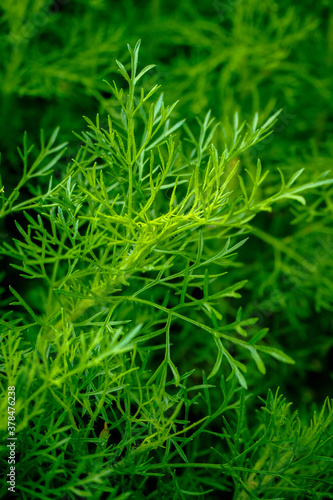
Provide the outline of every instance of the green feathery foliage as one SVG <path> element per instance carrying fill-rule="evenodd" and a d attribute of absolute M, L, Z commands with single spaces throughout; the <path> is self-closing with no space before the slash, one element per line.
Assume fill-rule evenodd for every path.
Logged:
<path fill-rule="evenodd" d="M 277 265 L 287 274 L 293 261 L 308 269 L 308 290 L 316 284 L 315 270 L 293 246 L 303 238 L 310 213 L 322 228 L 329 228 L 333 179 L 325 170 L 309 180 L 301 168 L 287 176 L 280 168 L 279 187 L 275 175 L 262 167 L 260 161 L 240 170 L 239 157 L 269 138 L 281 112 L 276 112 L 260 126 L 258 113 L 248 125 L 235 114 L 232 125 L 216 123 L 209 111 L 198 126 L 173 118 L 176 104 L 166 105 L 158 84 L 145 91 L 140 84 L 153 65 L 140 69 L 138 65 L 140 42 L 130 52 L 130 65 L 116 64 L 128 88 L 124 91 L 115 82 L 109 87 L 118 106 L 106 120 L 86 118 L 87 129 L 77 135 L 81 148 L 59 177 L 51 172 L 65 154 L 66 143 L 56 145 L 58 128 L 47 142 L 41 132 L 40 149 L 35 154 L 26 134 L 19 152 L 23 165 L 23 175 L 11 192 L 3 181 L 0 217 L 23 214 L 16 223 L 17 237 L 1 243 L 1 254 L 27 283 L 26 289 L 10 284 L 11 298 L 1 303 L 1 386 L 5 394 L 7 386 L 16 386 L 17 490 L 21 498 L 180 498 L 256 498 L 332 498 L 332 450 L 333 410 L 329 399 L 304 423 L 276 390 L 270 390 L 255 418 L 252 412 L 257 405 L 248 390 L 256 391 L 256 385 L 268 383 L 278 370 L 293 369 L 293 340 L 270 331 L 255 314 L 256 306 L 242 307 L 241 290 L 246 296 L 257 281 L 246 283 L 253 273 L 252 254 L 258 238 L 272 247 Z M 291 244 L 262 228 L 263 217 L 284 213 L 290 206 L 298 229 Z M 316 308 L 330 308 L 332 285 L 328 277 L 316 296 Z M 255 268 L 262 285 L 258 297 L 275 278 Z M 1 433 L 7 434 L 7 398 L 1 404 Z M 3 445 L 1 459 L 4 471 L 7 466 L 7 447 Z M 288 292 L 277 299 L 280 308 L 288 298 Z M 297 313 L 290 312 L 291 324 L 297 325 Z M 247 266 L 238 258 L 250 252 Z M 8 486 L 4 483 L 0 494 L 5 495 Z"/>

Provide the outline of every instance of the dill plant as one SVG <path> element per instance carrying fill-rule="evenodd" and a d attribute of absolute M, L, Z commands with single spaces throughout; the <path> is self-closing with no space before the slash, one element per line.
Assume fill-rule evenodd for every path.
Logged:
<path fill-rule="evenodd" d="M 199 125 L 199 133 L 182 120 L 174 122 L 172 116 L 176 104 L 166 106 L 158 84 L 145 93 L 138 83 L 153 66 L 138 69 L 139 41 L 133 49 L 129 46 L 130 68 L 117 61 L 118 68 L 129 89 L 125 92 L 114 83 L 109 86 L 118 103 L 118 111 L 102 126 L 98 114 L 95 121 L 85 118 L 89 127 L 77 136 L 82 146 L 58 182 L 52 176 L 45 191 L 34 184 L 34 178 L 48 175 L 64 153 L 65 144 L 55 145 L 58 129 L 46 143 L 42 132 L 40 150 L 32 164 L 27 135 L 19 152 L 23 165 L 23 176 L 11 194 L 3 186 L 1 216 L 23 212 L 24 223 L 15 222 L 21 237 L 1 244 L 1 254 L 38 291 L 38 308 L 30 296 L 11 285 L 11 307 L 3 304 L 1 382 L 4 393 L 7 386 L 17 386 L 17 432 L 19 452 L 17 489 L 22 498 L 188 498 L 219 498 L 223 495 L 242 500 L 249 498 L 333 498 L 331 444 L 333 412 L 329 399 L 309 423 L 303 423 L 278 391 L 270 391 L 257 407 L 257 419 L 247 412 L 254 371 L 269 380 L 273 361 L 293 366 L 294 360 L 277 343 L 266 327 L 257 326 L 257 319 L 236 306 L 248 274 L 236 255 L 251 242 L 255 216 L 283 209 L 288 204 L 304 206 L 307 192 L 321 201 L 332 183 L 327 171 L 301 184 L 301 169 L 286 178 L 280 170 L 280 188 L 269 189 L 269 174 L 258 161 L 255 167 L 240 174 L 238 157 L 267 137 L 279 116 L 277 112 L 259 127 L 257 113 L 248 126 L 235 114 L 232 125 L 221 127 L 208 113 Z M 33 195 L 27 200 L 19 201 L 20 191 L 25 184 Z M 1 432 L 6 435 L 6 403 L 3 399 Z M 224 144 L 221 152 L 215 144 L 217 134 L 222 133 Z M 2 465 L 6 468 L 6 447 L 2 447 Z"/>

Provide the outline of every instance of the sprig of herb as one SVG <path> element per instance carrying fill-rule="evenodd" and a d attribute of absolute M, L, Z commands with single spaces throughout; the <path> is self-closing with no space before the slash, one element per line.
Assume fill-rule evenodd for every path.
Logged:
<path fill-rule="evenodd" d="M 106 492 L 114 498 L 129 498 L 139 491 L 148 491 L 148 478 L 156 478 L 155 496 L 160 495 L 166 483 L 165 474 L 171 475 L 166 495 L 209 494 L 212 486 L 221 493 L 235 483 L 235 499 L 282 494 L 305 495 L 314 488 L 327 493 L 330 469 L 329 438 L 322 437 L 332 424 L 332 409 L 328 402 L 310 427 L 302 426 L 295 416 L 287 416 L 288 405 L 280 396 L 269 394 L 261 414 L 264 421 L 251 433 L 245 422 L 249 367 L 254 364 L 262 375 L 271 370 L 264 365 L 269 358 L 288 364 L 295 364 L 268 333 L 268 329 L 256 326 L 257 318 L 244 314 L 242 308 L 234 305 L 246 283 L 246 270 L 240 266 L 236 253 L 247 246 L 256 216 L 296 202 L 304 206 L 303 192 L 324 194 L 333 181 L 322 174 L 316 180 L 300 184 L 300 170 L 286 182 L 282 173 L 281 187 L 264 197 L 269 177 L 258 160 L 255 172 L 240 173 L 237 157 L 269 135 L 277 117 L 276 113 L 259 128 L 257 115 L 249 127 L 235 116 L 232 130 L 219 126 L 208 112 L 197 134 L 181 120 L 173 124 L 172 115 L 176 105 L 166 106 L 162 95 L 149 104 L 159 87 L 155 86 L 147 93 L 136 86 L 151 66 L 138 70 L 139 41 L 130 51 L 130 71 L 118 62 L 119 71 L 129 85 L 127 95 L 114 84 L 110 86 L 120 108 L 119 119 L 109 117 L 107 129 L 86 117 L 89 129 L 77 135 L 83 145 L 56 186 L 52 182 L 45 193 L 35 191 L 31 199 L 14 205 L 21 187 L 37 175 L 47 175 L 63 153 L 64 145 L 54 146 L 55 133 L 46 147 L 42 138 L 39 158 L 29 167 L 30 148 L 25 137 L 22 157 L 24 173 L 14 193 L 3 201 L 3 216 L 25 209 L 25 223 L 15 223 L 21 237 L 1 244 L 1 254 L 12 260 L 14 268 L 39 287 L 40 307 L 36 308 L 22 292 L 11 287 L 14 308 L 0 319 L 3 383 L 17 386 L 17 431 L 22 448 L 20 493 L 28 498 L 49 494 L 51 485 L 55 497 L 84 495 L 99 498 Z M 184 367 L 189 350 L 202 346 L 204 369 L 199 381 L 195 361 L 190 371 Z M 49 468 L 47 472 L 39 471 L 38 479 L 33 471 L 42 458 Z M 224 148 L 220 151 L 215 140 L 220 129 L 224 138 Z M 242 280 L 232 280 L 229 273 L 242 268 Z M 108 431 L 109 442 L 100 443 Z M 177 469 L 185 469 L 180 480 Z M 230 302 L 229 315 L 223 311 Z M 209 480 L 205 477 L 208 469 L 212 474 Z M 322 479 L 315 478 L 320 468 Z M 296 470 L 300 477 L 291 478 Z"/>

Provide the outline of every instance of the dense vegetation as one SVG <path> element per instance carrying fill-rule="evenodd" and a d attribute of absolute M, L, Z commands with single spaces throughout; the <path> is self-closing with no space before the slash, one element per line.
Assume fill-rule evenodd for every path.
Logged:
<path fill-rule="evenodd" d="M 244 1 L 120 2 L 69 0 L 1 0 L 0 147 L 2 154 L 0 186 L 1 338 L 1 467 L 8 472 L 8 388 L 15 387 L 16 495 L 24 499 L 205 499 L 333 499 L 332 315 L 333 305 L 333 14 L 331 2 Z M 0 491 L 4 499 L 9 485 L 3 480 Z"/>

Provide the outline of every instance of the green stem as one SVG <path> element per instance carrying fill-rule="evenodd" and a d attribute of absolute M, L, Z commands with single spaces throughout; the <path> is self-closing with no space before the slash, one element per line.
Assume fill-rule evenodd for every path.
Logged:
<path fill-rule="evenodd" d="M 127 107 L 128 134 L 127 141 L 127 157 L 129 172 L 129 181 L 128 204 L 128 213 L 129 219 L 131 219 L 132 209 L 133 185 L 133 162 L 134 154 L 133 156 L 134 140 L 134 124 L 133 120 L 134 100 L 134 96 L 135 84 L 131 81 L 129 88 L 129 93 Z"/>
<path fill-rule="evenodd" d="M 291 248 L 287 246 L 287 244 L 282 240 L 278 239 L 271 235 L 263 231 L 258 228 L 253 228 L 253 234 L 276 249 L 284 253 L 289 257 L 298 263 L 310 272 L 313 273 L 315 269 L 309 262 Z"/>
<path fill-rule="evenodd" d="M 286 452 L 284 456 L 275 464 L 272 471 L 265 471 L 266 475 L 264 476 L 262 481 L 258 484 L 257 479 L 257 474 L 261 471 L 265 464 L 270 454 L 270 449 L 271 448 L 267 447 L 262 455 L 256 463 L 254 467 L 257 472 L 252 472 L 248 477 L 246 484 L 247 489 L 251 492 L 256 490 L 258 487 L 261 488 L 265 487 L 274 480 L 278 473 L 278 471 L 282 469 L 289 463 L 293 456 L 293 451 Z M 240 493 L 236 498 L 236 500 L 249 500 L 249 496 L 244 489 Z M 273 473 L 276 472 L 276 474 Z"/>

